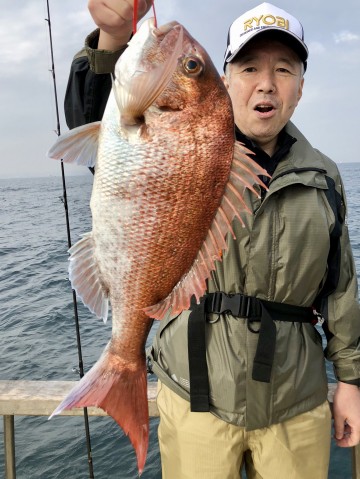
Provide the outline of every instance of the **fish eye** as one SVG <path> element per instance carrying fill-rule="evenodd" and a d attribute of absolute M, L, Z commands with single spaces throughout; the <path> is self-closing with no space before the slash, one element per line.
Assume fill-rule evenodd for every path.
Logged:
<path fill-rule="evenodd" d="M 192 75 L 196 75 L 201 73 L 203 69 L 203 66 L 201 62 L 197 58 L 193 57 L 185 57 L 183 61 L 183 65 L 185 72 Z"/>

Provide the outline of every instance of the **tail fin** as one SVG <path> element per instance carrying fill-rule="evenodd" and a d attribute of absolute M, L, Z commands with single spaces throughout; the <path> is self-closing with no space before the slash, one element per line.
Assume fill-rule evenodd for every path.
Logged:
<path fill-rule="evenodd" d="M 97 362 L 91 369 L 79 382 L 52 414 L 50 418 L 66 410 L 76 407 L 88 407 L 92 406 L 99 407 L 105 411 L 118 423 L 130 440 L 136 452 L 139 475 L 143 470 L 147 454 L 149 430 L 149 422 L 147 396 L 147 385 L 145 361 L 142 357 L 137 363 L 129 363 L 115 354 L 107 347 Z"/>

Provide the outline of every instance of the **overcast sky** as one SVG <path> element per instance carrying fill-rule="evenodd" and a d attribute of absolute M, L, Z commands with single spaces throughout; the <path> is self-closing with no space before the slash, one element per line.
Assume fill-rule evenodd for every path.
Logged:
<path fill-rule="evenodd" d="M 0 177 L 18 177 L 60 175 L 60 164 L 46 158 L 45 153 L 55 140 L 56 119 L 52 80 L 49 70 L 51 65 L 45 0 L 0 0 L 0 42 L 1 46 L 0 65 L 0 149 Z M 360 0 L 348 0 L 333 2 L 326 0 L 276 0 L 276 5 L 289 11 L 301 21 L 305 30 L 305 39 L 311 53 L 305 78 L 304 94 L 293 119 L 312 144 L 337 162 L 360 162 L 359 142 L 360 78 Z M 244 11 L 261 3 L 253 0 L 155 0 L 159 24 L 175 19 L 183 24 L 190 32 L 207 50 L 220 72 L 229 24 Z M 72 57 L 82 46 L 86 35 L 94 26 L 87 8 L 87 0 L 50 0 L 51 15 L 59 105 L 61 116 L 61 129 L 64 133 L 67 129 L 62 112 L 64 95 Z M 80 167 L 66 165 L 67 174 L 85 173 Z"/>

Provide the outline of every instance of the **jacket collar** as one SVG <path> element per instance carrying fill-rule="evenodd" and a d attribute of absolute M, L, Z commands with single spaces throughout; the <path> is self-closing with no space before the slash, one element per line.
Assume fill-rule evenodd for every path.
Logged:
<path fill-rule="evenodd" d="M 279 147 L 272 157 L 271 157 L 256 145 L 252 140 L 247 137 L 235 126 L 236 139 L 241 142 L 249 149 L 254 152 L 253 158 L 271 175 L 277 176 L 278 174 L 282 174 L 288 170 L 298 169 L 303 168 L 316 170 L 321 169 L 325 170 L 325 165 L 321 154 L 315 149 L 311 145 L 301 132 L 299 131 L 293 123 L 289 121 L 285 127 L 280 133 L 279 138 Z"/>

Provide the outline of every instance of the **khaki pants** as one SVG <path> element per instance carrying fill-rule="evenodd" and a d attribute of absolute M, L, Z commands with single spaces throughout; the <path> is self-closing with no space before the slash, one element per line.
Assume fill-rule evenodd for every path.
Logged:
<path fill-rule="evenodd" d="M 190 413 L 189 403 L 159 382 L 158 405 L 160 413 L 159 438 L 162 467 L 162 479 L 241 479 L 241 466 L 245 464 L 248 479 L 324 479 L 328 477 L 331 431 L 331 413 L 327 402 L 312 410 L 282 423 L 254 431 L 246 431 L 244 428 L 229 424 L 219 419 L 210 413 Z"/>

